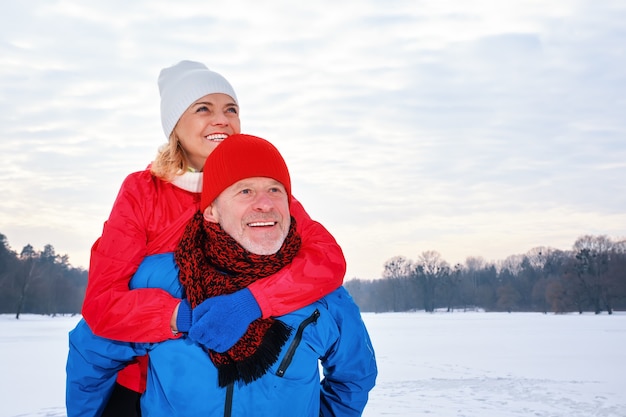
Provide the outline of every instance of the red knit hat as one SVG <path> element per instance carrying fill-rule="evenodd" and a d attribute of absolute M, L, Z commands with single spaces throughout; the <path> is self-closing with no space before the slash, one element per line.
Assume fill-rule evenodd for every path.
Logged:
<path fill-rule="evenodd" d="M 226 188 L 243 179 L 253 177 L 268 177 L 277 180 L 285 187 L 289 201 L 291 201 L 291 185 L 289 172 L 285 162 L 276 147 L 264 139 L 250 135 L 240 134 L 234 134 L 225 139 L 209 156 L 205 163 L 203 173 L 203 184 L 201 202 L 201 210 L 204 211 Z"/>

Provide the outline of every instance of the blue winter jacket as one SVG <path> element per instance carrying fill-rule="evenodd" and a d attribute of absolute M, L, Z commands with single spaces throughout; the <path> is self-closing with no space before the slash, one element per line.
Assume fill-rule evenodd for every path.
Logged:
<path fill-rule="evenodd" d="M 138 344 L 114 342 L 94 336 L 86 325 L 76 327 L 70 339 L 80 344 L 81 354 L 70 355 L 68 362 L 68 417 L 98 415 L 85 413 L 70 414 L 70 404 L 74 398 L 72 409 L 78 409 L 76 401 L 91 410 L 101 410 L 106 401 L 97 401 L 92 397 L 108 393 L 115 382 L 115 372 L 134 356 L 148 352 L 150 356 L 146 391 L 141 399 L 142 417 L 167 416 L 267 416 L 277 417 L 360 416 L 375 382 L 377 370 L 373 348 L 358 308 L 346 290 L 342 287 L 315 303 L 279 318 L 295 330 L 281 351 L 279 359 L 264 376 L 248 385 L 238 383 L 221 389 L 217 384 L 217 372 L 204 349 L 184 337 L 155 344 Z M 131 281 L 131 288 L 156 287 L 164 288 L 180 298 L 182 292 L 177 275 L 172 254 L 160 254 L 146 259 Z M 74 394 L 70 393 L 70 368 L 73 375 Z M 92 357 L 97 359 L 95 367 L 91 362 Z M 77 359 L 70 364 L 73 355 Z M 164 279 L 163 270 L 168 271 Z"/>

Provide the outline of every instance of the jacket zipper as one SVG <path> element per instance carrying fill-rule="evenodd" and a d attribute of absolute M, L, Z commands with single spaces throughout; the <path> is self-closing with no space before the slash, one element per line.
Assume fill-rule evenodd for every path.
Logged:
<path fill-rule="evenodd" d="M 276 375 L 279 377 L 283 377 L 286 371 L 293 359 L 294 354 L 301 341 L 303 333 L 306 327 L 312 323 L 316 322 L 320 315 L 318 308 L 310 316 L 300 323 L 295 336 L 277 370 Z"/>
<path fill-rule="evenodd" d="M 226 391 L 225 405 L 224 412 L 224 417 L 231 417 L 232 415 L 232 409 L 234 390 L 234 383 L 232 383 L 227 386 Z"/>

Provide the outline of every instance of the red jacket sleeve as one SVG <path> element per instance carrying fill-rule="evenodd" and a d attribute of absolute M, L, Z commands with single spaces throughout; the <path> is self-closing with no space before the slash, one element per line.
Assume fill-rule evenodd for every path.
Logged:
<path fill-rule="evenodd" d="M 333 291 L 342 285 L 346 269 L 346 263 L 342 250 L 332 235 L 319 223 L 311 219 L 302 206 L 293 196 L 290 210 L 297 223 L 297 228 L 302 240 L 302 245 L 300 251 L 291 264 L 287 266 L 277 273 L 253 283 L 249 287 L 262 311 L 263 317 L 278 316 L 286 314 L 312 303 Z"/>
<path fill-rule="evenodd" d="M 188 220 L 197 208 L 191 194 L 151 176 L 147 171 L 136 175 L 132 174 L 124 181 L 101 236 L 92 247 L 87 289 L 81 313 L 95 335 L 111 339 L 130 342 L 157 342 L 173 338 L 170 323 L 173 311 L 180 301 L 161 289 L 151 288 L 130 290 L 128 285 L 131 277 L 145 256 L 173 250 Z"/>

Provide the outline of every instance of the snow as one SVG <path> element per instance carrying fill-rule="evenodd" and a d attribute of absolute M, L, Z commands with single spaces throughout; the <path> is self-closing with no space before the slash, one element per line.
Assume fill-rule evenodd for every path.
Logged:
<path fill-rule="evenodd" d="M 433 314 L 417 313 L 363 313 L 377 354 L 379 377 L 363 416 L 512 417 L 622 417 L 626 416 L 626 312 L 612 315 L 573 314 L 561 315 L 530 313 L 438 312 Z M 22 315 L 18 321 L 11 315 L 0 315 L 0 417 L 65 417 L 64 402 L 65 361 L 67 352 L 67 333 L 81 317 L 50 317 Z"/>

